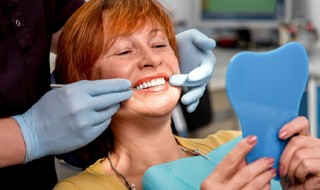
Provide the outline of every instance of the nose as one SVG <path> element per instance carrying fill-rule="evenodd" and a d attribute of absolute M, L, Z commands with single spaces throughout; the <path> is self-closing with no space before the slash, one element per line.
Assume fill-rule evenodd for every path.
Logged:
<path fill-rule="evenodd" d="M 140 53 L 141 59 L 138 64 L 140 69 L 148 67 L 152 67 L 155 68 L 159 66 L 162 62 L 161 55 L 159 53 L 155 52 L 155 48 L 149 47 L 144 47 L 146 48 L 142 48 Z"/>

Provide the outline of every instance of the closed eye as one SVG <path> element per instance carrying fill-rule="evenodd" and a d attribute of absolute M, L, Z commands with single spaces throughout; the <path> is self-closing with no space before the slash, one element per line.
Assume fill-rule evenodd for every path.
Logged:
<path fill-rule="evenodd" d="M 117 55 L 119 56 L 128 54 L 132 51 L 126 50 L 128 51 L 123 51 L 116 54 Z"/>
<path fill-rule="evenodd" d="M 152 47 L 157 48 L 162 48 L 167 47 L 167 44 L 157 44 L 159 45 L 155 45 Z"/>

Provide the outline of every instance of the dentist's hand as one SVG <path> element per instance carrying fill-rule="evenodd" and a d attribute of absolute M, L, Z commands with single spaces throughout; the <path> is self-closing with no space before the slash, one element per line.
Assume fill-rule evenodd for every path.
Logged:
<path fill-rule="evenodd" d="M 108 126 L 114 113 L 119 109 L 121 102 L 131 97 L 133 92 L 129 89 L 131 82 L 125 79 L 109 79 L 107 80 L 81 81 L 70 84 L 60 88 L 49 91 L 25 113 L 21 115 L 13 116 L 20 126 L 26 145 L 26 156 L 25 163 L 44 156 L 65 153 L 81 147 L 87 144 L 93 140 L 105 130 Z"/>
<path fill-rule="evenodd" d="M 204 92 L 206 87 L 213 75 L 213 71 L 216 60 L 212 50 L 216 45 L 215 40 L 211 39 L 204 34 L 195 29 L 191 29 L 177 34 L 176 37 L 178 42 L 180 62 L 180 68 L 181 74 L 171 76 L 169 81 L 170 85 L 175 86 L 183 86 L 186 93 L 182 96 L 181 101 L 184 105 L 187 105 L 187 110 L 189 113 L 195 110 Z"/>

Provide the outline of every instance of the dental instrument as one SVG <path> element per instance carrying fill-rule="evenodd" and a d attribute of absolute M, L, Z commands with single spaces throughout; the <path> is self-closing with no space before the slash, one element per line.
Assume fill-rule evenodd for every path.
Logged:
<path fill-rule="evenodd" d="M 60 88 L 66 85 L 64 84 L 50 84 L 50 86 L 52 89 L 56 88 Z M 138 89 L 130 87 L 129 89 L 130 89 L 134 91 L 138 90 Z"/>

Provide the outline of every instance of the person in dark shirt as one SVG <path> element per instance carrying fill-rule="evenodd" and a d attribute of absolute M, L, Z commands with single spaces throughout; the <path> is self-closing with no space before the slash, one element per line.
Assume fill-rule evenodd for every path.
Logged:
<path fill-rule="evenodd" d="M 26 138 L 20 131 L 19 126 L 11 116 L 21 114 L 25 112 L 43 96 L 46 92 L 50 90 L 50 71 L 49 56 L 52 34 L 58 32 L 63 26 L 66 21 L 72 14 L 76 10 L 85 2 L 81 0 L 73 0 L 63 1 L 55 0 L 47 1 L 43 0 L 27 1 L 3 0 L 0 3 L 0 80 L 0 119 L 0 148 L 1 152 L 0 163 L 2 168 L 0 169 L 1 189 L 4 187 L 10 187 L 10 189 L 28 188 L 35 189 L 52 189 L 53 185 L 57 182 L 53 156 L 44 157 L 31 162 L 34 159 L 26 160 L 26 148 L 29 148 L 27 142 L 23 142 Z M 36 142 L 43 146 L 45 142 Z M 40 117 L 47 117 L 45 113 Z M 18 163 L 30 162 L 26 164 L 20 164 Z M 13 178 L 16 182 L 12 184 Z M 8 165 L 18 164 L 13 166 Z"/>
<path fill-rule="evenodd" d="M 57 181 L 53 155 L 64 153 L 71 151 L 85 145 L 93 140 L 107 128 L 111 120 L 111 116 L 118 110 L 121 102 L 131 97 L 133 91 L 129 89 L 131 84 L 126 80 L 121 79 L 86 81 L 81 81 L 67 85 L 62 88 L 51 90 L 50 86 L 51 80 L 49 59 L 50 51 L 54 51 L 55 40 L 67 19 L 85 2 L 81 0 L 38 0 L 32 1 L 2 0 L 0 4 L 0 112 L 0 172 L 1 186 L 13 189 L 27 188 L 38 189 L 51 189 Z M 184 62 L 180 65 L 189 65 L 183 69 L 183 74 L 172 77 L 172 85 L 178 85 L 189 86 L 190 91 L 183 98 L 182 102 L 188 106 L 188 111 L 192 112 L 196 108 L 204 88 L 212 77 L 215 58 L 211 51 L 215 47 L 215 42 L 196 30 L 190 30 L 177 35 L 178 41 L 183 41 L 192 45 L 187 48 L 183 46 L 179 49 L 181 55 L 195 57 L 199 59 L 192 62 Z M 11 183 L 12 179 L 18 179 L 17 183 Z M 204 72 L 203 66 L 208 69 Z M 191 78 L 197 76 L 196 80 Z"/>

